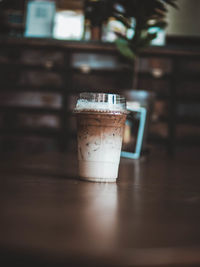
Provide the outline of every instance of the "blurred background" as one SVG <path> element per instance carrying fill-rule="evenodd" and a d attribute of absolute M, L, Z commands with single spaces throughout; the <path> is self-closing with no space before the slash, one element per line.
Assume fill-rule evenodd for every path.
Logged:
<path fill-rule="evenodd" d="M 142 149 L 144 153 L 152 148 L 161 149 L 172 155 L 179 147 L 188 146 L 199 146 L 200 142 L 200 20 L 200 0 L 181 0 L 175 1 L 178 8 L 168 5 L 165 19 L 168 24 L 166 28 L 151 26 L 148 30 L 153 34 L 157 32 L 156 38 L 148 37 L 148 45 L 137 44 L 141 51 L 133 49 L 128 40 L 134 36 L 134 19 L 130 20 L 132 27 L 126 27 L 124 23 L 111 14 L 106 13 L 110 10 L 105 8 L 105 1 L 64 0 L 50 1 L 0 0 L 0 151 L 5 152 L 9 151 L 36 152 L 57 150 L 62 151 L 71 151 L 75 149 L 76 137 L 76 122 L 72 113 L 78 94 L 84 91 L 117 93 L 126 95 L 128 101 L 136 102 L 147 110 L 147 126 L 145 130 L 145 144 Z M 123 8 L 119 5 L 120 1 L 114 1 L 118 11 L 123 13 Z M 139 121 L 137 113 L 133 120 Z M 137 132 L 133 138 L 137 139 Z M 122 43 L 118 42 L 121 36 Z"/>

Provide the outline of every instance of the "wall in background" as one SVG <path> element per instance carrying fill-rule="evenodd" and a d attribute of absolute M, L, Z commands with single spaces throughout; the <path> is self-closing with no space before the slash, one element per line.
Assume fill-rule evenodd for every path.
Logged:
<path fill-rule="evenodd" d="M 198 0 L 178 0 L 179 10 L 173 9 L 174 8 L 169 8 L 168 21 L 169 24 L 167 28 L 167 34 L 169 35 L 184 36 L 200 36 L 200 1 Z"/>

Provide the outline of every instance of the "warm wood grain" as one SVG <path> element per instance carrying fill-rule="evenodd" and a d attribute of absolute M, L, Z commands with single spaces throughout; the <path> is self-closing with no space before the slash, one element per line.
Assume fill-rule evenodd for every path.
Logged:
<path fill-rule="evenodd" d="M 1 206 L 0 213 L 1 217 L 0 228 L 0 254 L 5 266 L 15 265 L 22 262 L 27 266 L 181 266 L 200 266 L 200 204 L 199 149 L 182 151 L 172 160 L 161 154 L 152 152 L 148 159 L 139 161 L 134 161 L 126 159 L 121 160 L 118 184 L 94 183 L 81 181 L 76 178 L 77 168 L 76 156 L 57 153 L 36 155 L 1 155 L 0 174 L 0 196 Z"/>

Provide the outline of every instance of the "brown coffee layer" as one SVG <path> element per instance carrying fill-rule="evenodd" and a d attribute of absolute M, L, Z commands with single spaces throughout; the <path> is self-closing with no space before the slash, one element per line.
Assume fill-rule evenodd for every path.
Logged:
<path fill-rule="evenodd" d="M 107 113 L 78 113 L 77 115 L 77 119 L 78 125 L 91 125 L 96 126 L 115 127 L 123 127 L 125 123 L 126 118 L 126 114 L 122 113 L 115 115 L 117 114 Z"/>
<path fill-rule="evenodd" d="M 109 161 L 116 161 L 115 157 L 119 158 L 119 154 L 121 149 L 121 145 L 123 134 L 126 117 L 125 114 L 116 115 L 110 114 L 86 114 L 80 113 L 82 114 L 77 114 L 78 132 L 78 151 L 80 160 L 91 160 L 94 158 L 96 159 L 100 157 L 103 161 L 109 154 Z M 103 147 L 104 153 L 100 152 Z"/>

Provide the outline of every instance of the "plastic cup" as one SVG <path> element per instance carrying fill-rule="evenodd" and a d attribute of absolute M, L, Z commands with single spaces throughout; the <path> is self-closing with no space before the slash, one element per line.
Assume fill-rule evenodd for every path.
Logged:
<path fill-rule="evenodd" d="M 122 142 L 124 128 L 127 112 L 125 98 L 122 96 L 116 94 L 96 93 L 81 93 L 76 105 L 74 112 L 76 113 L 78 130 L 77 134 L 78 142 L 78 165 L 79 167 L 78 172 L 80 178 L 88 181 L 105 182 L 115 182 L 118 176 L 118 172 Z"/>

